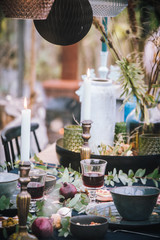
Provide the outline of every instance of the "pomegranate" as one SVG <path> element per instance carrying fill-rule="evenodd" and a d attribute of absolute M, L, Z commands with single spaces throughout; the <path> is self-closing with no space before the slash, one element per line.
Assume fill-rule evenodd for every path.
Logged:
<path fill-rule="evenodd" d="M 76 188 L 73 184 L 65 182 L 61 185 L 63 186 L 60 188 L 60 193 L 63 197 L 64 196 L 65 199 L 72 198 L 74 197 L 77 192 L 77 189 Z"/>
<path fill-rule="evenodd" d="M 37 218 L 36 218 L 32 224 L 32 233 L 38 238 L 47 238 L 52 236 L 53 234 L 53 228 L 52 221 L 54 221 L 50 219 L 45 217 L 39 217 Z"/>

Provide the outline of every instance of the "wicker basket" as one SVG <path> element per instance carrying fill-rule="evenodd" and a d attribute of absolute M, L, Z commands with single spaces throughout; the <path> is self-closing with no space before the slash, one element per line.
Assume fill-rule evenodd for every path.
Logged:
<path fill-rule="evenodd" d="M 22 0 L 1 0 L 0 3 L 1 6 L 3 10 L 4 15 L 9 18 L 28 19 L 46 19 L 51 9 L 54 0 L 28 0 L 30 1 Z"/>

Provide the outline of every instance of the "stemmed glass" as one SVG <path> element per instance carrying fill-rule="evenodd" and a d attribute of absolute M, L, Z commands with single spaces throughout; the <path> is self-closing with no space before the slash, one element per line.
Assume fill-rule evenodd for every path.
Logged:
<path fill-rule="evenodd" d="M 46 176 L 46 172 L 44 170 L 40 169 L 31 169 L 29 173 L 30 181 L 27 186 L 27 190 L 30 194 L 31 196 L 30 209 L 30 213 L 35 213 L 36 211 L 36 201 L 42 200 L 43 198 L 45 183 Z"/>
<path fill-rule="evenodd" d="M 90 203 L 95 203 L 97 198 L 96 191 L 104 186 L 104 177 L 107 163 L 105 160 L 99 159 L 85 159 L 80 161 L 82 173 L 82 178 L 83 184 L 88 190 L 90 199 Z"/>

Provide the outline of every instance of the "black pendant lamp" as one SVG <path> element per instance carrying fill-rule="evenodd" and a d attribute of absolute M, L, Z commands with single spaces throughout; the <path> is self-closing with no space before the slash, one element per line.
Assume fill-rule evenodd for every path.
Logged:
<path fill-rule="evenodd" d="M 58 45 L 64 45 L 62 46 L 74 44 L 79 41 L 84 37 L 85 37 L 91 27 L 93 19 L 93 15 L 92 8 L 88 0 L 55 0 L 53 4 L 50 12 L 46 20 L 34 20 L 34 23 L 37 30 L 42 37 L 49 42 Z"/>

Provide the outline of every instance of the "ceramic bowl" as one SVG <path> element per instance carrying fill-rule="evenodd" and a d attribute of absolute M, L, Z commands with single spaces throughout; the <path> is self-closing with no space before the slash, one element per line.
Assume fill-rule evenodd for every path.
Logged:
<path fill-rule="evenodd" d="M 15 191 L 18 183 L 19 176 L 18 174 L 3 172 L 1 172 L 0 175 L 0 198 L 3 194 L 4 195 L 7 197 L 11 197 Z"/>
<path fill-rule="evenodd" d="M 113 189 L 110 191 L 112 195 L 113 200 L 118 212 L 125 220 L 134 221 L 147 220 L 150 216 L 156 203 L 160 191 L 159 189 L 155 187 L 139 186 L 126 186 L 122 187 L 117 187 Z"/>
<path fill-rule="evenodd" d="M 47 175 L 46 177 L 45 184 L 45 192 L 49 192 L 52 191 L 52 190 L 54 187 L 56 183 L 56 177 L 51 175 Z"/>
<path fill-rule="evenodd" d="M 70 230 L 72 235 L 78 239 L 99 239 L 103 238 L 107 231 L 108 227 L 108 223 L 106 218 L 98 216 L 90 215 L 79 215 L 81 216 L 77 216 L 71 217 L 70 222 Z M 97 224 L 91 225 L 91 222 L 98 223 L 100 224 Z"/>

